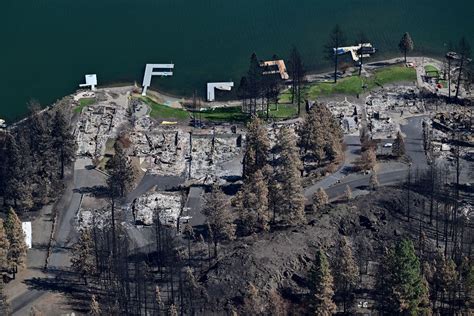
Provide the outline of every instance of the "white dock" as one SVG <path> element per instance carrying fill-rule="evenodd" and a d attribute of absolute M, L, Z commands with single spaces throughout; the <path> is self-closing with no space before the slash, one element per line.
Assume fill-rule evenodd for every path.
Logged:
<path fill-rule="evenodd" d="M 172 76 L 173 74 L 172 69 L 174 69 L 174 64 L 146 64 L 145 72 L 143 80 L 143 88 L 142 95 L 145 96 L 148 88 L 151 84 L 151 80 L 153 76 Z"/>
<path fill-rule="evenodd" d="M 234 82 L 210 82 L 212 83 L 207 83 L 207 99 L 210 103 L 211 102 L 215 101 L 215 89 L 221 90 L 224 91 L 231 91 L 232 87 L 234 86 Z"/>
<path fill-rule="evenodd" d="M 372 44 L 368 43 L 361 43 L 359 44 L 360 45 L 343 47 L 333 48 L 335 54 L 340 55 L 347 54 L 345 53 L 350 53 L 352 58 L 354 62 L 358 62 L 360 57 L 358 53 L 360 49 L 364 48 L 368 51 L 372 51 L 372 54 L 375 53 L 375 48 L 373 48 Z M 367 58 L 371 56 L 371 52 L 367 54 L 363 54 L 362 56 L 363 58 Z"/>
<path fill-rule="evenodd" d="M 81 84 L 78 86 L 83 87 L 90 87 L 92 91 L 94 91 L 96 90 L 97 82 L 97 75 L 95 74 L 86 74 L 85 77 L 85 84 Z"/>

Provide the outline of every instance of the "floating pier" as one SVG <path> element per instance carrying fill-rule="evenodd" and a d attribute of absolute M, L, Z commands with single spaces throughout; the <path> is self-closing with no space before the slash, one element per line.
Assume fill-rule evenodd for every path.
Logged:
<path fill-rule="evenodd" d="M 333 48 L 334 52 L 334 54 L 341 55 L 348 53 L 350 53 L 352 58 L 354 62 L 359 62 L 360 51 L 361 52 L 363 58 L 367 58 L 369 57 L 376 52 L 376 50 L 372 45 L 371 43 L 360 43 L 359 45 L 353 46 L 341 47 L 337 48 Z"/>
<path fill-rule="evenodd" d="M 151 85 L 151 80 L 153 76 L 172 76 L 173 74 L 172 69 L 174 69 L 174 64 L 146 64 L 145 72 L 143 80 L 143 88 L 142 95 L 145 96 L 147 92 L 148 87 Z"/>
<path fill-rule="evenodd" d="M 92 91 L 94 91 L 96 90 L 97 82 L 97 75 L 95 74 L 86 74 L 85 77 L 85 84 L 81 84 L 78 86 L 83 87 L 90 87 Z"/>
<path fill-rule="evenodd" d="M 207 83 L 207 99 L 210 103 L 211 102 L 215 101 L 215 89 L 221 90 L 224 91 L 231 91 L 232 87 L 234 86 L 234 82 L 210 82 L 212 83 Z"/>
<path fill-rule="evenodd" d="M 278 68 L 274 70 L 264 70 L 263 73 L 264 75 L 275 74 L 280 74 L 281 79 L 283 80 L 287 80 L 290 78 L 289 77 L 284 60 L 273 60 L 269 61 L 264 61 L 259 65 L 263 68 L 271 68 L 276 66 Z"/>

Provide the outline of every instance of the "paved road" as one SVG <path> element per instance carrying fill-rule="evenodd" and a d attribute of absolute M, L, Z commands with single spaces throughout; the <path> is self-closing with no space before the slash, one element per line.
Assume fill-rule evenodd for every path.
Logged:
<path fill-rule="evenodd" d="M 337 171 L 332 175 L 325 178 L 311 186 L 305 189 L 305 195 L 308 204 L 312 202 L 312 197 L 315 191 L 320 188 L 324 188 L 331 199 L 335 199 L 343 194 L 348 184 L 355 195 L 366 192 L 368 186 L 370 175 L 365 175 L 360 173 L 347 175 L 342 171 L 351 165 L 351 161 L 355 160 L 357 151 L 361 144 L 349 136 L 346 136 L 345 140 L 347 144 L 346 155 L 346 160 L 343 167 Z M 405 136 L 405 145 L 407 154 L 412 164 L 412 169 L 417 168 L 421 170 L 427 167 L 427 162 L 423 148 L 422 125 L 423 116 L 407 118 L 407 124 L 400 127 Z M 378 173 L 378 178 L 380 185 L 390 185 L 402 182 L 407 178 L 408 166 L 404 167 L 398 163 L 393 163 L 393 168 L 384 168 L 384 171 Z"/>
<path fill-rule="evenodd" d="M 60 200 L 56 205 L 57 210 L 59 213 L 53 239 L 51 255 L 47 266 L 48 270 L 66 270 L 70 265 L 70 258 L 67 250 L 74 242 L 77 234 L 74 228 L 74 220 L 80 205 L 83 191 L 94 186 L 105 184 L 105 175 L 93 169 L 88 170 L 86 166 L 91 164 L 90 159 L 81 158 L 75 162 L 73 179 L 67 187 L 64 194 Z M 51 292 L 27 288 L 22 294 L 18 295 L 10 302 L 12 311 L 12 315 L 28 315 L 31 307 L 34 306 L 36 301 Z M 52 278 L 57 276 L 46 273 L 41 277 L 48 277 Z"/>

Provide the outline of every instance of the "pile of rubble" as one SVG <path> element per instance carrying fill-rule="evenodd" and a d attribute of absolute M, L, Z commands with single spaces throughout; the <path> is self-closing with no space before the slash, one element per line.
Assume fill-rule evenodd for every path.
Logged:
<path fill-rule="evenodd" d="M 76 134 L 76 139 L 78 146 L 77 155 L 95 157 L 99 157 L 105 155 L 106 144 L 107 140 L 117 136 L 119 127 L 127 120 L 127 95 L 123 94 L 118 97 L 109 95 L 105 93 L 105 101 L 101 101 L 97 104 L 88 106 L 82 113 L 77 125 Z"/>
<path fill-rule="evenodd" d="M 211 176 L 217 178 L 229 176 L 241 176 L 241 159 L 243 151 L 242 144 L 242 138 L 241 134 L 213 134 L 192 134 L 192 141 L 190 178 L 205 182 Z"/>
<path fill-rule="evenodd" d="M 140 223 L 144 225 L 152 225 L 155 218 L 159 218 L 161 223 L 165 225 L 176 227 L 180 215 L 182 210 L 183 200 L 180 192 L 152 192 L 141 196 L 134 200 L 130 207 L 130 211 L 133 215 L 136 223 Z"/>
<path fill-rule="evenodd" d="M 340 121 L 342 129 L 345 134 L 354 134 L 358 133 L 360 121 L 358 117 L 358 113 L 360 113 L 360 109 L 358 105 L 350 102 L 346 98 L 343 102 L 335 101 L 331 101 L 326 104 L 328 108 L 335 117 Z"/>
<path fill-rule="evenodd" d="M 162 175 L 182 175 L 186 169 L 186 162 L 189 151 L 189 134 L 178 128 L 172 127 L 161 127 L 152 130 L 151 132 L 145 131 L 135 131 L 130 134 L 130 139 L 133 145 L 133 155 L 140 158 L 141 167 L 150 173 Z"/>

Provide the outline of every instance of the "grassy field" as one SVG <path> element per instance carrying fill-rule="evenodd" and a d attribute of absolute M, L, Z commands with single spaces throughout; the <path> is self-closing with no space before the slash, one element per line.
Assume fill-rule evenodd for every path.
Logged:
<path fill-rule="evenodd" d="M 164 119 L 168 120 L 172 119 L 177 120 L 185 120 L 189 118 L 189 114 L 186 110 L 173 108 L 162 104 L 157 103 L 149 98 L 147 97 L 140 97 L 151 109 L 150 114 L 151 117 L 157 119 Z"/>
<path fill-rule="evenodd" d="M 434 77 L 439 77 L 439 71 L 435 66 L 431 65 L 426 65 L 425 67 L 424 65 L 425 72 L 426 74 L 431 76 Z"/>
<path fill-rule="evenodd" d="M 201 111 L 201 118 L 205 120 L 212 121 L 226 121 L 243 122 L 248 119 L 248 115 L 247 115 L 241 111 L 241 107 L 229 107 L 227 108 L 220 108 L 210 109 L 205 111 Z"/>
<path fill-rule="evenodd" d="M 227 108 L 218 108 L 200 112 L 203 120 L 219 122 L 245 122 L 249 120 L 249 116 L 245 113 L 241 113 L 241 107 L 231 107 Z M 296 116 L 297 112 L 297 107 L 292 105 L 282 104 L 278 104 L 278 111 L 275 105 L 270 106 L 269 116 L 274 119 L 287 119 Z M 262 118 L 266 118 L 266 111 L 259 113 Z"/>
<path fill-rule="evenodd" d="M 399 66 L 391 66 L 380 69 L 374 72 L 372 76 L 368 78 L 360 77 L 356 75 L 349 77 L 339 79 L 337 83 L 329 82 L 317 83 L 311 84 L 303 88 L 304 97 L 308 99 L 315 99 L 320 96 L 326 96 L 334 94 L 343 94 L 354 95 L 363 93 L 365 85 L 365 91 L 369 91 L 378 86 L 382 86 L 386 84 L 407 81 L 416 81 L 416 69 Z M 287 89 L 280 95 L 279 102 L 282 103 L 288 103 L 291 99 L 291 95 Z"/>
<path fill-rule="evenodd" d="M 84 98 L 79 100 L 79 105 L 74 108 L 74 112 L 77 113 L 81 113 L 83 108 L 93 104 L 97 101 L 96 100 L 95 98 Z"/>

